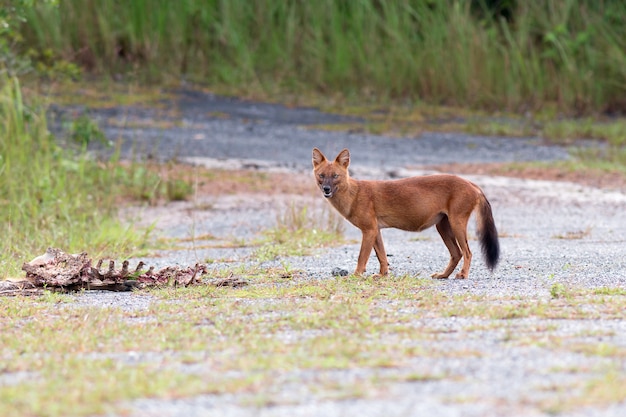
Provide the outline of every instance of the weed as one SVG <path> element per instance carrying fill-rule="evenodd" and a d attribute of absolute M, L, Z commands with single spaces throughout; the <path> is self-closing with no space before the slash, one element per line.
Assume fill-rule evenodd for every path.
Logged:
<path fill-rule="evenodd" d="M 74 119 L 69 130 L 69 135 L 72 140 L 84 147 L 93 142 L 96 142 L 104 144 L 109 144 L 109 143 L 104 134 L 97 124 L 91 118 L 86 115 L 82 115 Z"/>
<path fill-rule="evenodd" d="M 569 296 L 569 291 L 565 285 L 561 283 L 557 282 L 552 285 L 550 289 L 550 293 L 552 298 L 554 299 L 563 298 L 568 298 Z"/>

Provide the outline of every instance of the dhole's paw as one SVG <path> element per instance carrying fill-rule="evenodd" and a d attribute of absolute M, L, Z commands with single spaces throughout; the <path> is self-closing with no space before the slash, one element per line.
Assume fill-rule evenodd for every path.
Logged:
<path fill-rule="evenodd" d="M 466 279 L 467 277 L 467 275 L 462 274 L 464 273 L 459 272 L 455 277 L 455 279 Z"/>
<path fill-rule="evenodd" d="M 447 279 L 448 277 L 449 276 L 441 273 L 435 273 L 431 275 L 432 278 L 437 279 Z"/>

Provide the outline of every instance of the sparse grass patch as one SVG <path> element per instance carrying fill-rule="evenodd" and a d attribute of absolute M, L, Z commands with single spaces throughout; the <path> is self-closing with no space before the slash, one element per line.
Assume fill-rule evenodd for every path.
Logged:
<path fill-rule="evenodd" d="M 124 401 L 145 397 L 168 398 L 206 392 L 204 382 L 199 377 L 170 370 L 158 364 L 129 365 L 112 359 L 88 359 L 63 354 L 55 359 L 44 360 L 34 380 L 7 386 L 0 385 L 0 413 L 7 417 L 15 417 L 29 415 L 57 417 L 70 414 L 75 416 L 101 414 L 115 410 L 115 405 Z"/>
<path fill-rule="evenodd" d="M 612 295 L 622 296 L 626 296 L 626 289 L 624 288 L 623 288 L 600 287 L 592 290 L 593 294 L 598 295 L 607 295 L 614 296 Z"/>
<path fill-rule="evenodd" d="M 589 118 L 577 119 L 551 120 L 544 123 L 540 135 L 554 142 L 561 144 L 571 144 L 580 139 L 595 139 L 617 146 L 623 145 L 626 140 L 626 120 L 622 119 L 604 120 Z"/>
<path fill-rule="evenodd" d="M 556 161 L 548 163 L 542 162 L 531 162 L 464 164 L 440 164 L 432 166 L 426 166 L 427 169 L 434 169 L 438 171 L 461 174 L 495 175 L 499 176 L 516 177 L 530 179 L 556 181 L 566 181 L 601 188 L 622 189 L 626 187 L 626 171 L 623 164 L 609 162 L 600 157 L 583 161 L 575 156 L 571 159 L 564 161 Z"/>
<path fill-rule="evenodd" d="M 585 389 L 586 395 L 579 398 L 583 405 L 589 406 L 594 405 L 603 405 L 623 403 L 626 399 L 626 391 L 624 387 L 626 383 L 626 378 L 621 370 L 615 369 L 613 370 L 608 370 L 604 375 L 593 380 L 586 384 Z"/>
<path fill-rule="evenodd" d="M 38 415 L 43 416 L 80 415 L 92 415 L 110 411 L 118 402 L 140 397 L 188 395 L 192 393 L 204 392 L 199 378 L 192 375 L 184 375 L 171 368 L 157 356 L 157 361 L 133 365 L 105 356 L 124 357 L 127 352 L 138 350 L 147 351 L 158 351 L 169 348 L 178 349 L 184 348 L 163 335 L 171 332 L 174 325 L 164 326 L 165 334 L 153 326 L 153 331 L 144 331 L 142 324 L 125 321 L 134 314 L 123 313 L 118 310 L 81 308 L 74 306 L 63 306 L 64 300 L 51 307 L 49 300 L 15 297 L 0 299 L 0 342 L 4 348 L 0 360 L 0 371 L 5 372 L 26 371 L 36 376 L 14 385 L 0 385 L 0 414 L 7 416 Z"/>
<path fill-rule="evenodd" d="M 579 167 L 588 168 L 604 171 L 616 171 L 626 176 L 625 166 L 626 168 L 626 144 L 616 145 L 610 144 L 605 146 L 581 148 L 577 148 L 572 151 L 573 156 L 577 159 Z"/>
<path fill-rule="evenodd" d="M 130 200 L 134 202 L 143 202 L 153 205 L 165 202 L 189 200 L 195 191 L 193 184 L 195 180 L 193 173 L 187 170 L 180 170 L 178 165 L 174 163 L 160 164 L 154 164 L 139 162 L 119 162 L 115 160 L 108 163 L 101 163 L 117 178 L 122 191 L 115 201 L 120 204 L 126 203 Z"/>
<path fill-rule="evenodd" d="M 580 383 L 565 389 L 555 389 L 557 395 L 556 399 L 547 400 L 542 402 L 541 407 L 544 411 L 553 414 L 558 414 L 574 410 L 580 410 L 586 407 L 595 407 L 601 409 L 610 405 L 619 404 L 623 403 L 626 399 L 626 392 L 623 388 L 626 383 L 626 379 L 621 371 L 617 369 L 608 369 L 602 375 L 591 380 L 585 383 Z M 576 391 L 576 395 L 571 394 Z"/>
<path fill-rule="evenodd" d="M 474 135 L 499 136 L 515 137 L 527 137 L 536 136 L 538 132 L 532 120 L 517 118 L 511 115 L 501 118 L 496 116 L 488 117 L 474 116 L 465 121 L 460 122 L 456 129 Z"/>
<path fill-rule="evenodd" d="M 161 168 L 160 174 L 169 178 L 187 180 L 195 186 L 194 191 L 203 196 L 218 196 L 247 193 L 273 195 L 278 194 L 291 194 L 300 196 L 310 194 L 315 190 L 315 184 L 312 178 L 298 174 L 288 173 L 278 173 L 268 172 L 252 169 L 229 170 L 225 169 L 216 169 L 193 165 L 172 163 L 164 167 L 155 165 L 154 169 Z M 288 210 L 285 210 L 284 217 L 288 216 L 288 211 L 292 209 L 291 205 Z M 300 215 L 296 210 L 295 216 Z M 296 208 L 301 209 L 302 205 Z"/>
<path fill-rule="evenodd" d="M 529 300 L 513 299 L 492 299 L 480 296 L 455 296 L 441 303 L 440 314 L 445 316 L 478 317 L 502 320 L 531 317 L 561 319 L 578 319 L 621 318 L 621 309 L 626 307 L 626 299 L 622 297 L 614 297 L 608 298 L 596 295 L 590 291 L 586 291 L 569 289 L 562 284 L 557 283 L 552 286 L 550 291 L 553 299 L 549 301 L 538 299 Z"/>
<path fill-rule="evenodd" d="M 264 231 L 265 238 L 259 242 L 260 246 L 251 256 L 260 262 L 277 259 L 278 257 L 301 256 L 309 254 L 311 249 L 331 245 L 336 245 L 344 243 L 343 234 L 344 223 L 340 216 L 326 208 L 319 212 L 311 212 L 307 206 L 298 207 L 293 202 L 286 211 L 278 217 L 277 224 L 275 228 Z"/>
<path fill-rule="evenodd" d="M 115 82 L 106 78 L 101 78 L 96 80 L 66 82 L 68 81 L 44 82 L 38 86 L 38 93 L 59 105 L 68 106 L 79 106 L 89 108 L 109 108 L 123 106 L 135 106 L 161 109 L 172 117 L 177 115 L 175 108 L 168 107 L 165 103 L 174 98 L 173 91 L 168 91 L 166 83 L 160 87 L 150 86 L 143 86 L 138 83 L 126 82 L 127 83 Z"/>
<path fill-rule="evenodd" d="M 575 240 L 582 239 L 589 236 L 591 233 L 592 229 L 591 227 L 587 227 L 587 228 L 583 230 L 569 231 L 564 234 L 558 234 L 554 236 L 552 237 L 556 239 Z"/>
<path fill-rule="evenodd" d="M 408 382 L 419 382 L 436 381 L 444 378 L 444 376 L 439 374 L 432 374 L 414 373 L 410 373 L 401 377 L 401 380 Z"/>
<path fill-rule="evenodd" d="M 51 294 L 39 299 L 18 297 L 0 300 L 0 343 L 3 347 L 0 363 L 1 372 L 21 371 L 36 375 L 16 385 L 0 386 L 0 398 L 13 398 L 13 402 L 1 401 L 0 414 L 10 416 L 29 414 L 56 416 L 63 410 L 72 410 L 73 415 L 121 412 L 120 401 L 149 397 L 166 398 L 204 393 L 237 394 L 244 404 L 257 403 L 266 404 L 284 401 L 274 385 L 304 371 L 328 373 L 368 369 L 367 377 L 350 380 L 352 385 L 320 378 L 313 384 L 301 381 L 314 398 L 322 399 L 367 397 L 379 393 L 383 386 L 400 381 L 417 383 L 452 377 L 411 371 L 409 366 L 413 358 L 479 358 L 483 353 L 464 346 L 442 349 L 432 344 L 442 338 L 460 337 L 467 332 L 496 332 L 503 326 L 496 321 L 531 317 L 568 319 L 621 317 L 624 297 L 611 291 L 571 291 L 570 298 L 547 301 L 473 296 L 449 296 L 439 289 L 445 282 L 410 276 L 306 278 L 286 265 L 269 271 L 258 266 L 216 271 L 214 275 L 239 274 L 249 279 L 249 285 L 239 288 L 205 286 L 153 289 L 148 293 L 155 299 L 148 309 L 125 311 L 118 309 L 84 308 L 71 303 L 72 296 Z M 551 349 L 561 349 L 609 358 L 623 358 L 623 348 L 613 344 L 600 345 L 581 341 L 573 344 L 553 336 L 554 326 L 535 324 L 510 330 L 515 342 Z M 428 319 L 454 316 L 476 317 L 482 325 L 469 324 L 467 328 L 450 334 L 427 327 Z M 64 400 L 58 401 L 66 389 L 71 390 Z M 143 358 L 138 362 L 127 363 L 132 357 Z M 597 307 L 590 312 L 580 305 Z"/>
<path fill-rule="evenodd" d="M 521 302 L 513 300 L 508 300 L 504 302 L 501 300 L 491 300 L 480 297 L 457 296 L 452 298 L 448 302 L 443 304 L 441 314 L 445 316 L 452 317 L 456 316 L 463 317 L 479 317 L 502 320 L 530 317 L 534 315 L 544 315 L 546 308 L 545 303 L 535 301 Z"/>
<path fill-rule="evenodd" d="M 568 345 L 567 349 L 574 352 L 577 352 L 592 356 L 608 357 L 613 358 L 626 358 L 626 348 L 618 345 L 603 343 L 573 343 Z"/>
<path fill-rule="evenodd" d="M 37 300 L 43 303 L 56 304 L 70 303 L 74 302 L 75 299 L 76 298 L 66 293 L 50 291 L 44 291 L 43 294 L 38 297 Z"/>

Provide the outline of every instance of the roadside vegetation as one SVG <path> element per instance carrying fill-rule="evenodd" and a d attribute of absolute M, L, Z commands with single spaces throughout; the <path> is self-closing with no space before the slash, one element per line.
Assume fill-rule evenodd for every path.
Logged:
<path fill-rule="evenodd" d="M 17 78 L 0 79 L 0 222 L 3 226 L 3 237 L 0 243 L 0 277 L 16 276 L 21 264 L 44 252 L 47 246 L 64 247 L 70 253 L 88 250 L 97 255 L 133 254 L 146 247 L 148 230 L 138 230 L 122 224 L 117 217 L 117 210 L 124 201 L 148 200 L 168 186 L 156 172 L 148 170 L 139 164 L 120 164 L 116 157 L 106 161 L 97 161 L 85 154 L 82 142 L 98 138 L 101 134 L 89 120 L 79 120 L 72 125 L 70 134 L 75 140 L 62 147 L 48 129 L 44 104 L 35 97 L 28 101 L 22 94 L 22 88 Z"/>
<path fill-rule="evenodd" d="M 25 23 L 20 30 L 24 47 L 43 66 L 51 60 L 68 61 L 97 74 L 159 82 L 186 79 L 206 84 L 224 85 L 244 92 L 314 92 L 374 100 L 399 100 L 461 106 L 467 108 L 522 112 L 554 109 L 569 115 L 624 111 L 626 80 L 626 4 L 616 1 L 493 1 L 485 0 L 463 1 L 327 1 L 305 2 L 276 0 L 188 1 L 139 0 L 129 3 L 107 0 L 86 3 L 82 0 L 40 1 L 25 9 Z"/>

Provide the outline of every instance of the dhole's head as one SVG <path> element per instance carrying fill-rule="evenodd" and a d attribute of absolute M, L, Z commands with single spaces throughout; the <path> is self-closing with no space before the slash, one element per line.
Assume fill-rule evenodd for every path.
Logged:
<path fill-rule="evenodd" d="M 348 179 L 348 168 L 350 161 L 350 154 L 347 148 L 342 150 L 337 156 L 333 162 L 328 161 L 318 148 L 313 148 L 312 159 L 315 178 L 320 188 L 323 193 L 324 197 L 329 198 L 333 197 L 337 191 L 341 189 L 343 184 L 346 184 Z"/>

